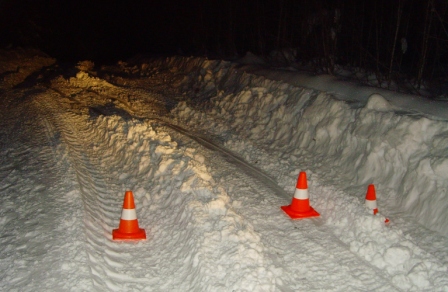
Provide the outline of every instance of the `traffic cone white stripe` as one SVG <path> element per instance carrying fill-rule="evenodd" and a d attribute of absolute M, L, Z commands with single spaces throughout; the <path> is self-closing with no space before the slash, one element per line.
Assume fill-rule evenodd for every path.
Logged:
<path fill-rule="evenodd" d="M 373 210 L 373 209 L 377 209 L 377 204 L 376 200 L 366 200 L 365 203 L 367 208 Z"/>
<path fill-rule="evenodd" d="M 134 209 L 122 209 L 121 219 L 124 220 L 135 220 L 137 219 L 136 210 Z"/>
<path fill-rule="evenodd" d="M 294 199 L 295 198 L 300 200 L 309 199 L 308 189 L 302 189 L 296 188 L 294 195 Z"/>

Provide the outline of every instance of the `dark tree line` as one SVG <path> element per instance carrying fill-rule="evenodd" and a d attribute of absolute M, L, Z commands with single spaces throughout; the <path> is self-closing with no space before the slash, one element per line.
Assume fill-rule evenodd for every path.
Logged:
<path fill-rule="evenodd" d="M 111 1 L 99 0 L 94 1 L 80 0 L 75 1 L 43 0 L 0 0 L 0 45 L 6 46 L 9 42 L 20 45 L 36 45 L 55 57 L 98 58 L 116 58 L 137 53 L 161 53 L 212 54 L 222 57 L 242 56 L 248 51 L 266 56 L 274 50 L 292 48 L 297 51 L 297 60 L 315 66 L 316 70 L 332 73 L 337 65 L 348 65 L 374 72 L 381 82 L 403 78 L 412 79 L 417 88 L 424 81 L 446 80 L 448 75 L 448 0 L 237 0 L 197 0 L 193 1 L 181 0 L 162 1 L 158 0 Z"/>
<path fill-rule="evenodd" d="M 312 63 L 318 69 L 332 73 L 336 64 L 355 66 L 375 73 L 380 80 L 389 82 L 398 78 L 412 79 L 417 87 L 425 80 L 446 80 L 448 73 L 448 0 L 377 0 L 373 1 L 353 0 L 280 0 L 276 1 L 260 0 L 222 0 L 215 4 L 210 1 L 200 1 L 193 7 L 183 7 L 190 12 L 184 15 L 196 19 L 186 34 L 193 36 L 187 46 L 209 52 L 219 52 L 229 55 L 241 55 L 250 50 L 257 54 L 266 55 L 273 50 L 280 50 L 286 48 L 294 48 L 298 51 L 297 60 Z"/>

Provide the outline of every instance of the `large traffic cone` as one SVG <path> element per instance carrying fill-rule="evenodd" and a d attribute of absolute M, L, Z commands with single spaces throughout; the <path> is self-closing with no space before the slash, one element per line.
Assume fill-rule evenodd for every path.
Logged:
<path fill-rule="evenodd" d="M 118 229 L 113 229 L 112 234 L 113 240 L 135 240 L 146 239 L 146 233 L 144 229 L 139 228 L 135 207 L 133 195 L 132 191 L 126 191 L 125 194 L 122 212 L 120 221 Z"/>
<path fill-rule="evenodd" d="M 281 209 L 292 219 L 296 219 L 321 216 L 320 214 L 311 207 L 309 201 L 308 188 L 307 183 L 306 172 L 300 172 L 296 186 L 296 188 L 291 204 L 288 206 L 282 206 Z"/>
<path fill-rule="evenodd" d="M 375 188 L 373 184 L 370 184 L 368 187 L 366 195 L 365 204 L 368 210 L 374 215 L 375 215 L 378 213 L 378 209 L 376 199 L 376 195 Z"/>

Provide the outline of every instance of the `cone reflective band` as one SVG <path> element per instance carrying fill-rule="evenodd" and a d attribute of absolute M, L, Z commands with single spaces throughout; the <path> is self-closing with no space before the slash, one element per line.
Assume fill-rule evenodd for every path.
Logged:
<path fill-rule="evenodd" d="M 281 209 L 292 219 L 296 219 L 314 217 L 320 216 L 320 214 L 311 207 L 309 202 L 309 198 L 307 182 L 306 173 L 304 172 L 300 172 L 296 186 L 296 188 L 291 204 L 287 206 L 282 206 Z"/>
<path fill-rule="evenodd" d="M 136 213 L 135 209 L 123 209 L 122 212 L 121 219 L 126 220 L 133 220 L 137 219 Z"/>
<path fill-rule="evenodd" d="M 126 191 L 120 221 L 119 228 L 112 231 L 113 240 L 133 240 L 146 239 L 146 233 L 144 229 L 139 228 L 135 207 L 133 195 L 132 191 Z"/>
<path fill-rule="evenodd" d="M 378 209 L 376 199 L 376 195 L 375 188 L 373 184 L 370 184 L 368 187 L 366 195 L 365 204 L 367 209 L 374 215 L 375 215 L 378 213 Z"/>

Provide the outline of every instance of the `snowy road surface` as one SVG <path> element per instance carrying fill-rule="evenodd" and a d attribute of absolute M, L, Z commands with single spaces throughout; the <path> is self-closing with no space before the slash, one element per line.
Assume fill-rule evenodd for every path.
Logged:
<path fill-rule="evenodd" d="M 364 188 L 358 198 L 339 186 L 326 183 L 322 167 L 307 158 L 281 149 L 270 152 L 244 131 L 248 124 L 238 122 L 239 111 L 248 113 L 252 109 L 244 107 L 253 96 L 243 96 L 229 108 L 224 96 L 215 98 L 222 107 L 211 108 L 202 94 L 214 92 L 207 81 L 198 89 L 185 87 L 194 72 L 187 62 L 183 71 L 173 66 L 164 72 L 161 63 L 154 62 L 147 75 L 128 74 L 132 67 L 105 68 L 101 79 L 82 72 L 68 79 L 61 76 L 25 87 L 7 90 L 2 96 L 0 177 L 1 181 L 1 213 L 0 290 L 5 291 L 393 291 L 448 291 L 447 238 L 420 225 L 399 209 L 389 208 L 392 224 L 386 227 L 383 215 L 371 216 L 363 206 Z M 119 225 L 124 190 L 133 190 L 140 227 L 146 229 L 147 241 L 131 242 L 112 241 L 111 231 Z M 312 205 L 322 214 L 321 218 L 292 221 L 280 210 L 280 206 L 290 204 L 299 170 L 307 171 Z M 253 135 L 269 135 L 270 121 L 265 121 Z M 304 90 L 306 97 L 296 103 L 308 104 L 318 93 Z M 199 75 L 200 81 L 212 80 L 206 67 Z M 228 122 L 216 113 L 228 110 Z M 267 86 L 251 89 L 260 92 L 269 90 Z M 241 82 L 234 80 L 232 84 L 237 88 Z M 277 131 L 279 141 L 285 135 Z M 277 98 L 272 90 L 271 100 Z"/>

